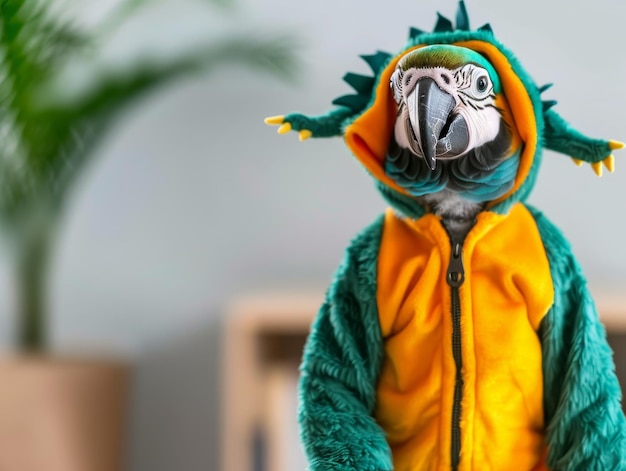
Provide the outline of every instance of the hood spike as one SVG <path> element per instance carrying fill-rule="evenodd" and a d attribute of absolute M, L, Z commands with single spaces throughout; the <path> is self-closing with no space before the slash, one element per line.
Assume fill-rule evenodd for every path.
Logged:
<path fill-rule="evenodd" d="M 363 110 L 367 105 L 369 101 L 369 97 L 360 95 L 345 95 L 340 97 L 339 97 L 332 101 L 332 104 L 346 107 L 357 113 Z"/>
<path fill-rule="evenodd" d="M 552 87 L 553 85 L 553 83 L 548 83 L 538 88 L 538 90 L 540 94 L 546 91 Z"/>
<path fill-rule="evenodd" d="M 369 65 L 373 72 L 377 75 L 379 71 L 387 62 L 391 58 L 391 54 L 382 51 L 378 51 L 372 55 L 361 55 L 360 57 Z"/>
<path fill-rule="evenodd" d="M 543 112 L 547 111 L 548 110 L 557 104 L 557 101 L 555 100 L 548 100 L 546 101 L 542 101 L 542 106 Z"/>
<path fill-rule="evenodd" d="M 490 24 L 488 23 L 485 24 L 479 28 L 478 27 L 478 31 L 484 31 L 489 33 L 493 35 L 493 30 Z"/>
<path fill-rule="evenodd" d="M 353 73 L 349 72 L 344 75 L 343 80 L 351 86 L 358 94 L 363 95 L 370 95 L 374 86 L 376 78 Z"/>
<path fill-rule="evenodd" d="M 437 13 L 437 21 L 435 25 L 434 32 L 452 32 L 453 30 L 453 25 L 451 21 L 450 20 L 439 13 Z"/>
<path fill-rule="evenodd" d="M 414 39 L 423 34 L 424 34 L 424 31 L 414 27 L 410 27 L 409 32 L 409 40 L 410 40 Z"/>
<path fill-rule="evenodd" d="M 463 0 L 459 1 L 458 9 L 456 15 L 456 28 L 459 30 L 470 31 L 469 17 Z"/>

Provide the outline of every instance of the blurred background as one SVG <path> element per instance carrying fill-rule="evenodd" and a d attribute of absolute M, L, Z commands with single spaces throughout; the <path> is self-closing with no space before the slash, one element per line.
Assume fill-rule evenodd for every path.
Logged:
<path fill-rule="evenodd" d="M 50 339 L 53 353 L 98 352 L 125 359 L 134 367 L 128 439 L 128 469 L 134 471 L 219 470 L 222 363 L 225 359 L 224 328 L 240 299 L 270 293 L 306 293 L 306 306 L 313 306 L 329 282 L 350 239 L 385 208 L 368 175 L 358 165 L 340 139 L 298 142 L 296 134 L 278 137 L 263 121 L 264 116 L 299 111 L 314 115 L 329 110 L 331 100 L 349 91 L 341 79 L 345 72 L 370 73 L 358 55 L 383 50 L 397 53 L 405 43 L 409 26 L 427 29 L 434 25 L 436 10 L 454 18 L 456 0 L 333 1 L 241 0 L 225 12 L 192 0 L 160 0 L 113 33 L 99 56 L 103 69 L 131 64 L 139 55 L 172 56 L 225 32 L 250 31 L 283 32 L 294 37 L 301 63 L 293 80 L 284 80 L 241 65 L 225 66 L 178 81 L 146 97 L 118 118 L 71 197 L 58 239 L 51 278 Z M 555 83 L 545 97 L 559 101 L 556 109 L 577 128 L 592 136 L 626 140 L 626 106 L 623 22 L 626 4 L 615 0 L 599 0 L 574 5 L 570 2 L 467 0 L 472 29 L 490 21 L 497 38 L 513 51 L 537 83 Z M 597 297 L 619 297 L 626 286 L 625 220 L 626 167 L 617 153 L 617 172 L 598 179 L 588 165 L 578 169 L 567 157 L 547 152 L 531 201 L 566 233 Z M 61 11 L 88 29 L 97 26 L 119 4 L 114 0 L 75 0 L 62 2 Z M 13 345 L 15 296 L 8 263 L 0 264 L 0 343 L 8 350 Z M 78 72 L 69 75 L 79 88 L 83 77 Z M 242 437 L 242 447 L 252 443 Z"/>

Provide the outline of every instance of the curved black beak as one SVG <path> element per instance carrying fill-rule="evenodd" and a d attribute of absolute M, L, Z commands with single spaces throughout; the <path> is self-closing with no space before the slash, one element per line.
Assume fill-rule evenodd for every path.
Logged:
<path fill-rule="evenodd" d="M 408 134 L 417 138 L 418 153 L 423 155 L 426 162 L 433 171 L 436 167 L 436 158 L 454 158 L 465 151 L 469 143 L 469 135 L 466 123 L 462 116 L 452 114 L 456 104 L 454 97 L 440 89 L 436 82 L 428 77 L 423 77 L 417 83 L 412 93 L 407 98 L 409 121 L 406 125 L 412 128 Z"/>

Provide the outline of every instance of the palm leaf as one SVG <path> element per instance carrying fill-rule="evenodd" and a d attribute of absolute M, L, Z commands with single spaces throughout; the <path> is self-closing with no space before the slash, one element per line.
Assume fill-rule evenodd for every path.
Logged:
<path fill-rule="evenodd" d="M 129 105 L 158 88 L 196 71 L 205 71 L 229 63 L 237 63 L 286 77 L 292 77 L 295 65 L 291 39 L 274 37 L 240 37 L 213 43 L 209 46 L 164 62 L 145 62 L 125 70 L 99 75 L 87 92 L 71 99 L 54 87 L 63 68 L 63 61 L 76 56 L 82 47 L 94 44 L 100 32 L 83 33 L 72 24 L 51 14 L 49 0 L 0 0 L 0 152 L 0 228 L 3 235 L 16 244 L 12 251 L 19 290 L 19 341 L 22 348 L 41 349 L 46 345 L 45 288 L 48 265 L 64 204 L 75 182 L 94 154 L 93 150 L 118 115 Z M 108 23 L 112 28 L 127 17 L 155 0 L 127 0 Z M 220 6 L 229 6 L 232 0 L 205 0 Z"/>
<path fill-rule="evenodd" d="M 32 109 L 30 113 L 33 125 L 24 130 L 24 139 L 28 142 L 31 158 L 35 164 L 29 177 L 37 180 L 34 190 L 47 193 L 42 198 L 60 208 L 72 184 L 92 155 L 94 147 L 121 111 L 146 94 L 191 73 L 210 70 L 227 63 L 251 66 L 263 71 L 287 77 L 293 77 L 295 68 L 295 58 L 290 45 L 294 41 L 285 37 L 249 37 L 225 40 L 189 54 L 166 62 L 139 65 L 131 70 L 120 71 L 101 78 L 84 96 L 70 101 L 49 103 L 42 109 Z M 23 189 L 23 181 L 5 182 L 5 191 L 0 194 L 0 217 L 17 212 L 25 199 L 34 197 Z M 52 96 L 60 95 L 47 91 L 45 95 Z"/>
<path fill-rule="evenodd" d="M 31 143 L 27 136 L 37 136 L 41 134 L 36 123 L 32 120 L 27 106 L 33 89 L 37 88 L 57 67 L 59 62 L 69 54 L 88 42 L 84 36 L 67 21 L 56 18 L 49 13 L 49 3 L 33 0 L 1 0 L 0 5 L 0 77 L 0 133 L 3 144 L 0 150 L 0 213 L 7 213 L 10 208 L 20 207 L 18 202 L 26 197 L 38 183 L 34 177 L 35 167 L 32 157 Z"/>
<path fill-rule="evenodd" d="M 180 77 L 196 72 L 205 72 L 228 63 L 250 66 L 287 78 L 293 77 L 296 65 L 293 49 L 293 40 L 286 37 L 273 37 L 267 38 L 250 36 L 223 40 L 169 61 L 155 62 L 145 62 L 132 69 L 115 71 L 91 86 L 89 91 L 79 98 L 71 97 L 56 103 L 48 101 L 44 109 L 38 111 L 42 116 L 62 119 L 68 123 L 88 117 L 90 118 L 103 112 L 127 104 L 129 100 Z M 60 96 L 52 90 L 45 90 L 43 95 Z"/>

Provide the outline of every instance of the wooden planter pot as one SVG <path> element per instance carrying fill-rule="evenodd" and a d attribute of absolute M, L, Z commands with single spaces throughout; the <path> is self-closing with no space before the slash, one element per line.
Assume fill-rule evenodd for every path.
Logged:
<path fill-rule="evenodd" d="M 125 419 L 129 385 L 129 368 L 121 363 L 93 360 L 17 356 L 0 358 L 0 471 L 122 471 L 123 462 L 123 444 L 125 436 Z"/>

